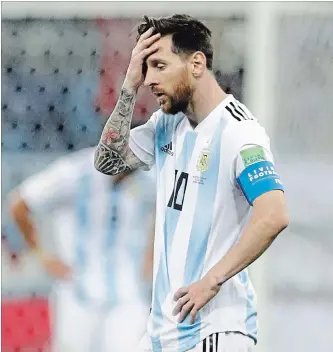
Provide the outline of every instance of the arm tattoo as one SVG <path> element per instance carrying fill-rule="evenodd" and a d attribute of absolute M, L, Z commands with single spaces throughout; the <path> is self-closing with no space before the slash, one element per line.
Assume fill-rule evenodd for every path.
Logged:
<path fill-rule="evenodd" d="M 99 143 L 98 147 L 95 154 L 95 165 L 96 169 L 108 175 L 114 175 L 132 170 L 132 167 L 126 163 L 119 153 L 113 150 L 101 143 Z"/>
<path fill-rule="evenodd" d="M 129 141 L 131 121 L 135 103 L 136 93 L 128 91 L 128 90 L 122 87 L 118 101 L 114 110 L 107 122 L 103 130 L 102 135 L 95 154 L 95 168 L 104 174 L 113 175 L 131 170 L 134 166 L 138 166 L 138 163 L 134 154 L 130 154 L 128 145 Z"/>

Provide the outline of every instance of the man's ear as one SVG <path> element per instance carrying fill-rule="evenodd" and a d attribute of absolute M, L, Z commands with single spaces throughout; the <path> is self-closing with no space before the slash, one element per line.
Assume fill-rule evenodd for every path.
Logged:
<path fill-rule="evenodd" d="M 197 78 L 201 77 L 204 72 L 206 68 L 206 59 L 205 55 L 201 51 L 197 51 L 192 55 L 191 59 L 192 73 L 195 78 Z"/>

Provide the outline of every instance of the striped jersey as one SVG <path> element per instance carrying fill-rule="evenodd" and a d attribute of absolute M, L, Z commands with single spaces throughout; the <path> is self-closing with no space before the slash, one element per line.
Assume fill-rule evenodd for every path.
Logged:
<path fill-rule="evenodd" d="M 284 188 L 275 170 L 269 139 L 265 131 L 248 109 L 230 94 L 194 129 L 184 114 L 168 115 L 160 110 L 153 114 L 146 124 L 133 129 L 130 136 L 130 148 L 145 163 L 145 169 L 149 169 L 155 164 L 157 179 L 157 205 L 154 256 L 154 270 L 152 308 L 148 323 L 147 335 L 143 342 L 143 351 L 166 352 L 180 352 L 189 350 L 213 333 L 229 331 L 238 331 L 257 340 L 257 317 L 254 291 L 247 270 L 240 272 L 225 283 L 218 294 L 204 307 L 200 310 L 195 322 L 191 326 L 189 315 L 182 324 L 177 322 L 178 316 L 173 316 L 172 312 L 176 304 L 172 298 L 178 289 L 199 280 L 224 256 L 239 239 L 250 217 L 252 204 L 255 198 L 270 190 Z"/>
<path fill-rule="evenodd" d="M 33 213 L 39 214 L 47 212 L 51 214 L 53 241 L 56 247 L 56 254 L 73 269 L 73 283 L 58 282 L 59 287 L 70 285 L 75 292 L 77 298 L 88 304 L 107 304 L 112 305 L 140 300 L 149 298 L 143 296 L 145 289 L 142 278 L 143 270 L 143 258 L 153 225 L 155 209 L 155 188 L 154 181 L 150 174 L 139 171 L 132 173 L 117 184 L 112 177 L 104 175 L 96 170 L 94 166 L 94 154 L 95 148 L 88 148 L 59 159 L 42 172 L 27 179 L 21 186 L 19 191 Z"/>

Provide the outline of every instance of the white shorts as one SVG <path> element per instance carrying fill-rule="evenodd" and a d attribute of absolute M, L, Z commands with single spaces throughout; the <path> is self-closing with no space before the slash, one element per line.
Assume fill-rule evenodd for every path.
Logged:
<path fill-rule="evenodd" d="M 247 336 L 237 332 L 227 332 L 223 333 L 216 333 L 211 335 L 202 341 L 192 349 L 188 350 L 188 352 L 251 352 L 254 347 L 254 340 Z M 139 352 L 152 352 L 152 350 L 143 347 L 144 343 L 145 344 L 143 340 L 147 339 L 147 334 L 142 341 L 140 345 Z"/>
<path fill-rule="evenodd" d="M 103 307 L 90 306 L 81 304 L 75 297 L 71 289 L 66 289 L 62 288 L 57 290 L 52 294 L 51 303 L 51 336 L 52 352 L 132 352 L 136 349 L 141 338 L 146 328 L 146 324 L 149 313 L 147 307 L 140 302 L 129 304 L 123 304 L 111 309 L 107 309 Z"/>
<path fill-rule="evenodd" d="M 227 332 L 225 333 L 216 333 L 211 335 L 199 343 L 199 344 L 189 351 L 196 352 L 251 352 L 254 347 L 254 340 L 251 338 L 240 333 L 234 332 Z"/>

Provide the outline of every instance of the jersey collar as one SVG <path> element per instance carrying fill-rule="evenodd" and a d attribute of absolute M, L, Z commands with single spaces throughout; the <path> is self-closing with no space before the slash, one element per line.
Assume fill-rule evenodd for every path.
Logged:
<path fill-rule="evenodd" d="M 223 111 L 225 107 L 229 102 L 234 100 L 234 98 L 232 94 L 228 94 L 226 98 L 224 99 L 217 105 L 215 109 L 210 112 L 207 117 L 194 128 L 191 125 L 187 117 L 184 118 L 186 125 L 186 127 L 189 131 L 197 133 L 202 132 L 212 132 L 216 129 L 216 124 L 224 115 Z"/>

